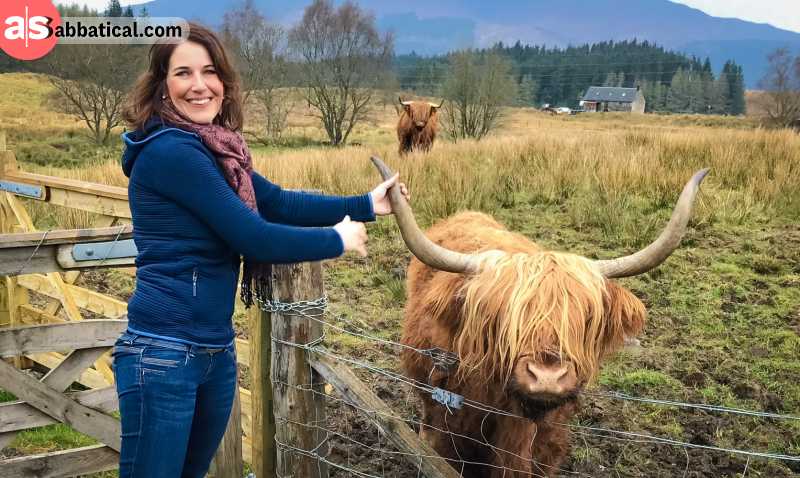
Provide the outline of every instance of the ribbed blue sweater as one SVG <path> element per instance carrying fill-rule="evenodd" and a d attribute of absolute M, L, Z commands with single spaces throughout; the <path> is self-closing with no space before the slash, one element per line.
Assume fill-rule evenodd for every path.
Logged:
<path fill-rule="evenodd" d="M 256 173 L 252 175 L 259 213 L 248 208 L 226 182 L 213 155 L 196 134 L 166 126 L 158 120 L 151 120 L 144 129 L 122 135 L 126 145 L 122 160 L 123 171 L 130 178 L 128 190 L 133 222 L 133 237 L 138 250 L 136 288 L 128 306 L 129 330 L 139 334 L 210 347 L 223 347 L 233 342 L 234 334 L 231 320 L 239 275 L 240 255 L 260 262 L 285 263 L 321 260 L 342 255 L 343 245 L 337 232 L 330 227 L 349 215 L 353 220 L 366 221 L 375 220 L 369 195 L 346 197 L 315 195 L 283 190 Z"/>

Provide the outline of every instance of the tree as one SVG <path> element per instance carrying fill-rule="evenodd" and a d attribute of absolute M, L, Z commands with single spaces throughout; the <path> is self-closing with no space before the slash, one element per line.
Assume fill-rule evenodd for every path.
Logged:
<path fill-rule="evenodd" d="M 743 72 L 742 67 L 731 61 L 727 61 L 724 66 L 722 73 L 726 76 L 728 83 L 729 100 L 728 102 L 729 106 L 728 113 L 734 115 L 740 115 L 745 113 L 746 108 L 746 104 L 744 96 L 745 90 Z"/>
<path fill-rule="evenodd" d="M 393 52 L 393 39 L 390 33 L 382 37 L 377 30 L 374 17 L 349 1 L 344 2 L 339 8 L 335 8 L 330 0 L 315 0 L 304 12 L 303 18 L 289 33 L 290 50 L 298 57 L 307 101 L 317 111 L 332 145 L 344 144 L 356 124 L 364 118 L 370 103 L 388 68 Z"/>
<path fill-rule="evenodd" d="M 132 18 L 135 16 L 133 8 L 129 4 L 125 10 L 123 15 L 121 16 Z"/>
<path fill-rule="evenodd" d="M 482 138 L 498 125 L 502 115 L 502 107 L 513 103 L 517 96 L 517 84 L 511 75 L 511 61 L 495 52 L 477 53 L 469 50 L 450 54 L 450 66 L 442 87 L 442 95 L 447 104 L 443 110 L 443 127 L 448 134 L 455 139 L 464 138 Z"/>
<path fill-rule="evenodd" d="M 666 107 L 667 111 L 678 113 L 687 113 L 691 112 L 691 104 L 690 97 L 691 93 L 690 78 L 689 73 L 680 68 L 676 72 L 671 81 L 669 90 L 666 96 Z"/>
<path fill-rule="evenodd" d="M 538 85 L 531 75 L 528 74 L 521 77 L 517 88 L 517 99 L 516 104 L 519 106 L 531 106 L 535 104 L 538 91 Z"/>
<path fill-rule="evenodd" d="M 620 73 L 618 74 L 614 72 L 609 72 L 606 77 L 606 79 L 603 84 L 603 86 L 616 87 L 621 87 L 624 81 L 624 73 Z"/>
<path fill-rule="evenodd" d="M 768 55 L 768 70 L 760 82 L 760 87 L 765 90 L 764 99 L 764 108 L 770 122 L 778 127 L 787 127 L 794 121 L 800 118 L 800 56 L 793 57 L 787 48 L 779 48 Z"/>
<path fill-rule="evenodd" d="M 710 113 L 717 114 L 725 114 L 729 113 L 731 104 L 730 99 L 730 94 L 729 81 L 725 73 L 721 73 L 719 77 L 711 83 L 709 97 Z"/>
<path fill-rule="evenodd" d="M 146 56 L 141 46 L 111 45 L 59 45 L 48 57 L 44 67 L 50 75 L 49 80 L 55 88 L 55 93 L 51 99 L 56 109 L 75 116 L 87 125 L 95 142 L 99 144 L 108 144 L 113 129 L 122 123 L 121 111 L 125 94 L 137 73 L 142 67 L 142 61 Z"/>
<path fill-rule="evenodd" d="M 123 10 L 119 1 L 120 0 L 110 0 L 106 9 L 105 15 L 108 17 L 123 17 Z"/>
<path fill-rule="evenodd" d="M 273 143 L 279 141 L 286 126 L 291 104 L 290 92 L 287 87 L 288 65 L 286 58 L 285 31 L 277 25 L 270 24 L 258 10 L 252 0 L 245 0 L 242 4 L 226 12 L 223 17 L 222 34 L 223 41 L 230 48 L 238 64 L 243 84 L 245 105 L 251 97 L 261 106 L 263 123 L 261 131 L 254 134 L 256 139 L 265 144 Z"/>

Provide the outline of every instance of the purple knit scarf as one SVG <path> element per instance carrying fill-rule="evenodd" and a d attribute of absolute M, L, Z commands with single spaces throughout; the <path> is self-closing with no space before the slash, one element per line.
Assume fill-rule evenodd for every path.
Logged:
<path fill-rule="evenodd" d="M 222 170 L 223 176 L 245 205 L 257 213 L 258 209 L 252 178 L 252 158 L 243 136 L 239 133 L 217 124 L 198 124 L 189 120 L 175 108 L 168 97 L 163 103 L 161 114 L 162 120 L 180 129 L 198 134 L 207 148 L 211 150 Z M 241 298 L 246 307 L 253 305 L 254 293 L 256 299 L 262 302 L 271 298 L 271 264 L 258 262 L 244 257 L 244 267 L 241 285 Z"/>

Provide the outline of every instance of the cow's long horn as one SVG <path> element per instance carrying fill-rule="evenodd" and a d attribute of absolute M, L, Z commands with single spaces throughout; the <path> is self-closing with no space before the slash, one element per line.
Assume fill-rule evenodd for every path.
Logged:
<path fill-rule="evenodd" d="M 685 233 L 686 229 L 700 184 L 710 170 L 706 168 L 695 173 L 685 186 L 676 204 L 669 222 L 657 239 L 645 248 L 631 255 L 609 260 L 599 260 L 595 262 L 604 276 L 608 278 L 628 277 L 644 273 L 660 265 L 678 246 Z"/>
<path fill-rule="evenodd" d="M 412 103 L 412 101 L 406 101 L 402 100 L 402 97 L 398 97 L 398 99 L 401 105 L 406 106 L 410 106 Z"/>
<path fill-rule="evenodd" d="M 388 192 L 391 205 L 403 239 L 410 251 L 423 263 L 435 269 L 455 273 L 473 272 L 478 269 L 479 261 L 477 257 L 473 255 L 461 253 L 444 248 L 430 241 L 420 229 L 416 222 L 411 209 L 398 188 L 393 187 Z M 385 181 L 395 174 L 383 162 L 379 157 L 371 156 L 371 160 L 378 170 Z"/>
<path fill-rule="evenodd" d="M 440 108 L 443 103 L 441 100 L 439 104 L 435 104 L 431 102 L 429 102 L 429 104 L 432 108 L 436 108 L 436 109 Z"/>

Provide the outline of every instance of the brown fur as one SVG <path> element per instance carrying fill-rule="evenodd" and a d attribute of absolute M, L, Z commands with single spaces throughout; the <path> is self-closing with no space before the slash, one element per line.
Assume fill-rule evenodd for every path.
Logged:
<path fill-rule="evenodd" d="M 522 415 L 522 404 L 509 381 L 510 370 L 519 358 L 549 353 L 574 363 L 581 385 L 596 377 L 603 358 L 621 347 L 626 336 L 633 337 L 640 332 L 645 320 L 644 306 L 633 294 L 601 276 L 590 261 L 575 255 L 546 251 L 520 234 L 510 232 L 489 216 L 474 212 L 465 212 L 438 223 L 428 231 L 428 238 L 449 249 L 469 253 L 493 249 L 503 250 L 509 255 L 477 274 L 467 275 L 436 271 L 413 258 L 408 271 L 408 301 L 405 312 L 403 343 L 419 349 L 436 348 L 457 353 L 461 361 L 457 369 L 449 371 L 434 368 L 431 360 L 415 352 L 403 352 L 403 366 L 410 377 L 490 406 Z M 555 424 L 568 422 L 576 412 L 577 401 L 569 400 L 533 420 L 490 414 L 465 406 L 451 414 L 428 395 L 421 394 L 423 405 L 423 437 L 445 458 L 491 464 L 496 467 L 472 465 L 464 468 L 464 477 L 489 478 L 554 475 L 569 451 L 568 429 Z M 469 438 L 453 437 L 436 429 L 452 432 Z"/>
<path fill-rule="evenodd" d="M 397 133 L 399 144 L 399 153 L 402 155 L 412 151 L 428 151 L 432 148 L 438 128 L 438 115 L 437 108 L 430 106 L 429 102 L 419 101 L 413 101 L 411 105 L 402 107 L 397 127 Z M 425 124 L 421 129 L 416 126 L 417 122 Z"/>

